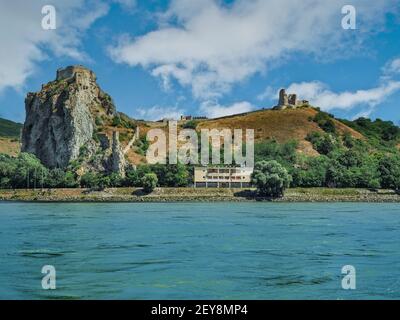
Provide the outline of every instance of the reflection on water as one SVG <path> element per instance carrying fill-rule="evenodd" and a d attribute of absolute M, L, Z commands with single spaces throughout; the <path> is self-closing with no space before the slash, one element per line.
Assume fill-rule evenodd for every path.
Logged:
<path fill-rule="evenodd" d="M 275 203 L 226 203 L 206 204 L 202 203 L 148 204 L 42 204 L 0 203 L 0 299 L 252 299 L 400 299 L 400 204 L 383 204 L 337 203 L 333 204 Z M 47 291 L 41 289 L 41 268 L 45 265 L 54 265 L 57 271 L 57 290 Z M 349 264 L 355 266 L 357 271 L 357 289 L 349 291 L 341 289 L 341 267 Z"/>

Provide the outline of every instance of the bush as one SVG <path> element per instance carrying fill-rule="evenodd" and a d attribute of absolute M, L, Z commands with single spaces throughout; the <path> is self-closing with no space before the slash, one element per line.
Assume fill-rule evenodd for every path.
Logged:
<path fill-rule="evenodd" d="M 82 187 L 100 191 L 103 190 L 111 185 L 111 181 L 109 176 L 96 173 L 92 172 L 87 172 L 81 177 L 81 181 L 80 182 Z"/>
<path fill-rule="evenodd" d="M 137 152 L 141 155 L 146 155 L 146 153 L 150 145 L 149 141 L 148 141 L 146 136 L 142 136 L 144 137 L 140 137 L 135 143 L 136 148 L 137 146 Z"/>
<path fill-rule="evenodd" d="M 77 188 L 79 185 L 77 181 L 76 177 L 74 173 L 70 171 L 68 171 L 65 173 L 64 180 L 64 187 L 69 188 Z"/>
<path fill-rule="evenodd" d="M 321 187 L 325 185 L 325 180 L 329 158 L 325 156 L 319 156 L 317 157 L 309 157 L 305 158 L 303 162 L 299 165 L 292 168 L 290 172 L 293 179 L 292 186 L 297 187 Z"/>
<path fill-rule="evenodd" d="M 112 173 L 109 177 L 109 186 L 112 187 L 121 187 L 123 184 L 123 179 L 120 174 L 116 173 Z"/>
<path fill-rule="evenodd" d="M 137 187 L 141 185 L 141 179 L 138 174 L 138 170 L 134 169 L 130 169 L 126 171 L 126 175 L 124 180 L 123 181 L 123 185 L 127 187 Z"/>
<path fill-rule="evenodd" d="M 297 141 L 292 140 L 285 143 L 281 144 L 274 140 L 268 140 L 270 141 L 265 141 L 255 144 L 254 149 L 255 162 L 266 160 L 276 160 L 282 164 L 288 167 L 295 163 L 297 158 L 296 149 L 298 145 Z"/>
<path fill-rule="evenodd" d="M 273 161 L 265 161 L 257 162 L 255 166 L 254 171 L 252 175 L 252 183 L 256 186 L 258 191 L 261 195 L 273 197 L 279 197 L 283 196 L 284 190 L 289 186 L 292 179 L 285 168 L 276 161 L 272 160 Z"/>
<path fill-rule="evenodd" d="M 142 180 L 142 183 L 143 189 L 146 193 L 150 193 L 151 192 L 156 188 L 158 181 L 157 176 L 153 173 L 147 173 L 149 174 L 145 174 Z"/>
<path fill-rule="evenodd" d="M 112 126 L 117 127 L 121 126 L 122 122 L 121 118 L 119 117 L 121 116 L 114 116 L 113 120 L 112 121 Z"/>
<path fill-rule="evenodd" d="M 326 132 L 329 133 L 335 134 L 336 132 L 336 128 L 334 123 L 332 119 L 333 117 L 333 115 L 323 112 L 321 112 L 321 111 L 317 113 L 314 118 L 313 121 L 317 123 L 320 128 Z"/>
<path fill-rule="evenodd" d="M 50 170 L 46 178 L 46 185 L 51 188 L 60 188 L 64 187 L 65 179 L 66 181 L 65 173 L 64 171 L 58 168 Z"/>
<path fill-rule="evenodd" d="M 337 142 L 335 138 L 329 134 L 322 134 L 318 132 L 313 132 L 309 134 L 308 134 L 306 138 L 306 140 L 307 140 L 312 143 L 314 149 L 320 153 L 320 154 L 327 155 L 331 152 L 334 151 L 337 147 Z"/>
<path fill-rule="evenodd" d="M 380 180 L 382 188 L 388 188 L 393 189 L 397 191 L 400 190 L 400 157 L 398 156 L 389 155 L 382 158 L 379 162 L 378 167 L 378 171 L 380 175 Z"/>
<path fill-rule="evenodd" d="M 185 129 L 196 129 L 198 122 L 194 120 L 190 120 L 190 121 L 185 122 L 182 127 Z"/>

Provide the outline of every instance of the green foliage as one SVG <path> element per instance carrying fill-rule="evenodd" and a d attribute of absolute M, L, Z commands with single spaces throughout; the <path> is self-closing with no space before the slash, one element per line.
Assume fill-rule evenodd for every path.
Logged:
<path fill-rule="evenodd" d="M 394 125 L 392 121 L 384 121 L 380 119 L 373 121 L 369 119 L 361 117 L 353 121 L 345 120 L 339 120 L 348 126 L 356 130 L 362 134 L 367 138 L 369 143 L 373 146 L 377 148 L 392 147 L 397 144 L 400 140 L 400 128 Z"/>
<path fill-rule="evenodd" d="M 315 121 L 321 129 L 328 133 L 335 134 L 336 132 L 336 128 L 334 123 L 332 119 L 334 116 L 325 112 L 319 111 L 315 116 L 313 119 L 314 123 Z"/>
<path fill-rule="evenodd" d="M 65 175 L 66 175 L 64 171 L 60 169 L 57 168 L 55 169 L 50 170 L 46 178 L 46 185 L 51 188 L 62 188 L 64 185 L 65 179 Z"/>
<path fill-rule="evenodd" d="M 181 126 L 185 129 L 196 129 L 198 122 L 195 120 L 191 120 L 186 122 Z"/>
<path fill-rule="evenodd" d="M 96 116 L 95 121 L 96 126 L 103 126 L 104 124 L 104 123 L 101 117 L 100 116 Z"/>
<path fill-rule="evenodd" d="M 296 150 L 298 143 L 293 140 L 287 142 L 283 144 L 280 144 L 274 140 L 269 140 L 254 144 L 254 150 L 255 162 L 265 160 L 275 160 L 288 167 L 295 162 L 297 157 Z"/>
<path fill-rule="evenodd" d="M 279 197 L 283 196 L 284 190 L 289 186 L 292 179 L 285 168 L 276 161 L 272 160 L 270 161 L 261 161 L 256 163 L 252 177 L 252 183 L 256 186 L 259 193 L 264 196 L 275 197 Z"/>
<path fill-rule="evenodd" d="M 325 156 L 319 156 L 317 157 L 307 157 L 303 158 L 301 162 L 296 167 L 294 166 L 290 168 L 290 174 L 292 175 L 293 181 L 291 185 L 294 187 L 319 187 L 325 185 L 325 179 L 328 166 L 329 162 L 329 158 Z"/>
<path fill-rule="evenodd" d="M 147 174 L 152 173 L 156 174 L 159 186 L 164 187 L 185 187 L 190 185 L 193 181 L 193 167 L 187 166 L 181 164 L 173 165 L 169 164 L 165 165 L 159 164 L 153 165 L 142 165 L 138 166 L 136 170 L 134 169 L 127 170 L 126 175 L 125 181 L 122 183 L 126 186 L 138 187 L 142 186 L 142 181 L 143 177 Z"/>
<path fill-rule="evenodd" d="M 75 188 L 79 187 L 79 184 L 77 180 L 76 176 L 73 172 L 69 171 L 68 170 L 65 174 L 64 179 L 64 185 L 62 185 L 66 188 Z"/>
<path fill-rule="evenodd" d="M 114 117 L 112 121 L 112 126 L 117 127 L 125 128 L 130 129 L 136 129 L 136 125 L 133 121 L 129 119 L 130 118 L 122 113 L 120 113 Z"/>
<path fill-rule="evenodd" d="M 312 132 L 307 135 L 306 140 L 310 141 L 312 144 L 315 150 L 319 152 L 320 154 L 327 155 L 331 152 L 335 150 L 337 147 L 337 141 L 335 137 L 334 137 L 330 134 L 325 134 L 327 133 L 322 134 L 319 132 Z"/>
<path fill-rule="evenodd" d="M 342 137 L 343 145 L 348 148 L 352 148 L 356 145 L 356 141 L 355 140 L 350 133 L 346 131 Z"/>
<path fill-rule="evenodd" d="M 86 188 L 88 188 L 94 190 L 99 190 L 99 191 L 103 190 L 111 185 L 111 177 L 100 173 L 90 172 L 86 172 L 81 178 L 80 183 L 81 187 Z"/>
<path fill-rule="evenodd" d="M 83 188 L 92 188 L 90 189 L 97 188 L 99 185 L 99 177 L 96 173 L 92 172 L 86 172 L 81 178 L 80 183 Z"/>
<path fill-rule="evenodd" d="M 152 173 L 146 173 L 142 179 L 142 182 L 143 190 L 148 193 L 152 192 L 152 191 L 156 188 L 158 181 L 156 174 Z"/>
<path fill-rule="evenodd" d="M 122 122 L 121 118 L 118 116 L 114 116 L 114 117 L 112 121 L 112 126 L 117 127 L 121 126 Z"/>
<path fill-rule="evenodd" d="M 136 148 L 137 146 L 137 151 L 140 155 L 144 156 L 146 153 L 150 145 L 149 141 L 148 141 L 146 136 L 141 136 L 135 143 Z"/>
<path fill-rule="evenodd" d="M 1 137 L 5 137 L 18 138 L 19 140 L 21 130 L 22 128 L 22 124 L 16 123 L 12 121 L 0 118 L 0 135 Z"/>
<path fill-rule="evenodd" d="M 141 178 L 142 178 L 144 174 L 143 175 L 139 175 L 139 171 L 142 166 L 139 166 L 137 170 L 135 169 L 133 169 L 127 170 L 125 179 L 124 180 L 123 184 L 127 187 L 137 187 L 141 186 Z"/>
<path fill-rule="evenodd" d="M 157 175 L 158 181 L 159 186 L 176 187 L 184 187 L 189 185 L 191 181 L 190 173 L 189 172 L 188 167 L 182 164 L 173 165 L 169 164 L 167 165 L 158 164 L 150 166 L 150 170 Z"/>
<path fill-rule="evenodd" d="M 380 175 L 381 181 L 381 186 L 385 188 L 389 188 L 393 189 L 397 191 L 400 190 L 400 155 L 385 155 L 379 162 L 378 167 L 378 171 Z"/>
<path fill-rule="evenodd" d="M 94 132 L 92 136 L 93 140 L 98 143 L 100 142 L 100 140 L 97 132 Z"/>
<path fill-rule="evenodd" d="M 112 173 L 109 177 L 109 186 L 112 187 L 121 187 L 124 183 L 123 179 L 120 174 L 116 173 Z"/>

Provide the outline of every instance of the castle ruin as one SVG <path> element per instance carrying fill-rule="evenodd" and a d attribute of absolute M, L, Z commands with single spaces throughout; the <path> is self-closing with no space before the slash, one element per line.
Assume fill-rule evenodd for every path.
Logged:
<path fill-rule="evenodd" d="M 302 106 L 309 105 L 309 101 L 305 100 L 298 100 L 297 98 L 297 94 L 287 94 L 285 89 L 281 89 L 279 92 L 279 96 L 278 105 L 273 108 L 274 109 L 278 110 L 289 109 L 293 109 Z"/>

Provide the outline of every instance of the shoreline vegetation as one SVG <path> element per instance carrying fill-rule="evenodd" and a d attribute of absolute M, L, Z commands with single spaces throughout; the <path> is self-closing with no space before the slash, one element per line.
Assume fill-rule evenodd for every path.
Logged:
<path fill-rule="evenodd" d="M 256 195 L 255 189 L 251 189 L 197 188 L 188 188 L 156 188 L 150 193 L 145 193 L 142 188 L 107 188 L 101 191 L 96 191 L 89 189 L 78 188 L 62 189 L 38 189 L 34 190 L 18 189 L 19 190 L 6 189 L 0 190 L 0 201 L 23 202 L 255 202 L 259 201 L 268 202 L 378 202 L 400 202 L 400 195 L 393 190 L 383 189 L 375 190 L 356 188 L 293 188 L 287 189 L 283 197 L 275 198 L 260 197 Z"/>

